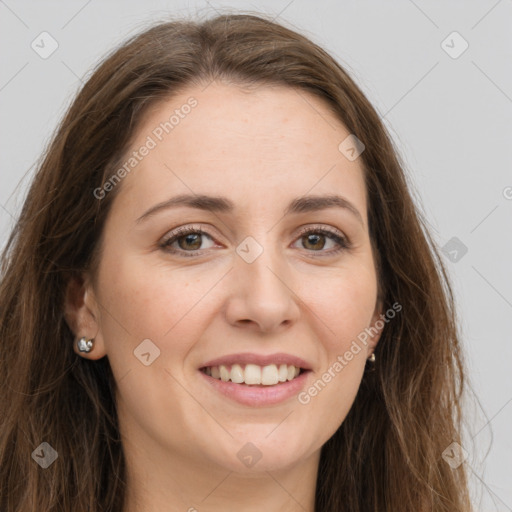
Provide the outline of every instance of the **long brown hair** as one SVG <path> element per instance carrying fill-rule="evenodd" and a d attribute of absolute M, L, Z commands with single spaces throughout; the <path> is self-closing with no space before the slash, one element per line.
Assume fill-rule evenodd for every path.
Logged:
<path fill-rule="evenodd" d="M 452 469 L 441 455 L 451 442 L 460 442 L 464 369 L 452 291 L 440 255 L 412 198 L 403 165 L 377 113 L 346 71 L 316 44 L 296 32 L 257 15 L 228 14 L 198 22 L 185 20 L 161 23 L 130 39 L 102 62 L 75 98 L 47 149 L 2 256 L 0 295 L 0 380 L 4 385 L 0 401 L 0 509 L 4 512 L 46 512 L 123 511 L 125 490 L 125 462 L 118 432 L 113 376 L 107 358 L 89 362 L 73 353 L 74 334 L 65 321 L 62 311 L 69 277 L 96 269 L 105 217 L 122 183 L 100 200 L 93 193 L 110 179 L 148 106 L 191 84 L 207 84 L 214 79 L 249 85 L 280 84 L 321 97 L 351 133 L 363 142 L 366 149 L 361 155 L 367 192 L 370 236 L 377 257 L 379 284 L 385 311 L 397 301 L 404 309 L 384 327 L 376 352 L 375 371 L 365 372 L 357 397 L 345 421 L 322 448 L 316 491 L 315 511 L 387 512 L 467 512 L 471 510 L 465 465 Z M 32 459 L 32 451 L 46 441 L 58 452 L 58 460 L 43 471 Z"/>

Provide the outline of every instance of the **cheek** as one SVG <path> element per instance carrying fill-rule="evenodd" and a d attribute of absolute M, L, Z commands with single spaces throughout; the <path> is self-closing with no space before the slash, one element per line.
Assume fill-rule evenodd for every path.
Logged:
<path fill-rule="evenodd" d="M 144 340 L 151 339 L 162 352 L 172 340 L 173 356 L 187 350 L 195 338 L 195 332 L 201 330 L 201 321 L 205 316 L 205 298 L 218 279 L 213 273 L 203 272 L 199 278 L 190 268 L 167 268 L 161 263 L 148 265 L 148 258 L 143 256 L 130 257 L 118 255 L 118 258 L 106 258 L 102 280 L 103 284 L 99 298 L 103 306 L 102 329 L 109 354 L 118 354 L 122 351 L 130 353 Z M 131 350 L 126 351 L 126 344 L 130 344 Z"/>
<path fill-rule="evenodd" d="M 316 297 L 311 298 L 319 315 L 323 320 L 329 335 L 325 338 L 330 352 L 336 351 L 338 353 L 347 349 L 351 342 L 355 338 L 369 326 L 375 310 L 377 295 L 377 285 L 375 273 L 372 266 L 359 264 L 344 268 L 325 283 L 324 290 L 316 289 Z"/>
<path fill-rule="evenodd" d="M 376 277 L 372 267 L 364 265 L 355 265 L 336 274 L 335 278 L 329 280 L 328 292 L 321 293 L 317 288 L 316 298 L 311 297 L 311 301 L 315 304 L 315 312 L 323 321 L 318 323 L 317 337 L 322 340 L 322 348 L 324 352 L 323 363 L 310 386 L 299 397 L 299 403 L 308 410 L 313 417 L 323 417 L 322 423 L 317 425 L 319 437 L 327 431 L 332 435 L 344 420 L 353 404 L 362 380 L 367 356 L 365 338 L 369 339 L 365 331 L 370 325 L 375 308 L 377 289 Z M 325 415 L 327 409 L 330 413 Z"/>

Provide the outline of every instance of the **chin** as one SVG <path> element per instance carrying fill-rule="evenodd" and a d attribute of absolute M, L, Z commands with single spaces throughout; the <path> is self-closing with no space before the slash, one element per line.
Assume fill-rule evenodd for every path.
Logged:
<path fill-rule="evenodd" d="M 244 434 L 238 433 L 224 443 L 220 440 L 210 439 L 210 445 L 208 451 L 211 459 L 214 464 L 222 467 L 229 471 L 250 475 L 270 471 L 285 470 L 309 457 L 322 446 L 320 442 L 306 439 L 301 433 L 294 429 L 293 433 L 284 429 L 278 434 L 276 429 L 273 433 L 271 428 L 259 426 L 251 429 L 243 428 Z M 217 448 L 212 453 L 212 447 Z"/>

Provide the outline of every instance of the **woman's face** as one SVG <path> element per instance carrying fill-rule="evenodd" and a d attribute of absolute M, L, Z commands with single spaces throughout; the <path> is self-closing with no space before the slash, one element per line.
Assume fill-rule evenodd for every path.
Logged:
<path fill-rule="evenodd" d="M 107 354 L 116 380 L 120 426 L 126 442 L 144 449 L 145 453 L 207 467 L 220 467 L 233 471 L 263 471 L 286 467 L 314 458 L 344 420 L 357 394 L 366 361 L 379 336 L 362 343 L 360 335 L 378 319 L 377 279 L 368 231 L 366 195 L 361 160 L 341 145 L 350 134 L 319 98 L 284 87 L 263 87 L 249 91 L 213 82 L 207 87 L 191 87 L 147 112 L 126 157 L 125 172 L 119 172 L 120 186 L 104 228 L 101 259 L 94 287 L 89 289 L 85 302 L 92 316 L 90 336 L 95 336 L 95 348 L 88 357 L 95 359 Z M 296 378 L 294 367 L 303 368 Z"/>

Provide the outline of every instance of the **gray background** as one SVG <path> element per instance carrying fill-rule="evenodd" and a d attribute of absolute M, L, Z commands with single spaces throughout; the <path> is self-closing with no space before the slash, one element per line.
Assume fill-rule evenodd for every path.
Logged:
<path fill-rule="evenodd" d="M 512 511 L 512 443 L 510 435 L 512 420 L 512 342 L 512 273 L 510 269 L 512 250 L 512 156 L 510 150 L 512 130 L 512 0 L 428 2 L 424 0 L 362 1 L 195 1 L 46 1 L 0 0 L 1 73 L 0 78 L 0 138 L 2 161 L 0 169 L 0 245 L 4 244 L 21 204 L 37 160 L 84 77 L 106 51 L 152 22 L 170 15 L 211 15 L 236 9 L 266 12 L 289 27 L 297 29 L 331 52 L 352 75 L 383 118 L 405 162 L 419 206 L 428 221 L 438 244 L 446 247 L 446 261 L 457 296 L 470 380 L 479 400 L 467 410 L 469 422 L 464 444 L 476 510 Z M 44 60 L 30 46 L 43 30 L 48 32 L 60 45 L 52 55 Z M 455 30 L 470 46 L 455 59 L 445 51 L 458 52 L 464 43 L 452 36 L 443 42 Z"/>

